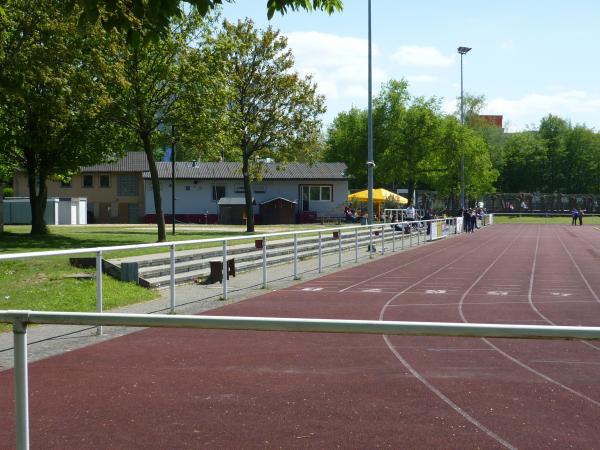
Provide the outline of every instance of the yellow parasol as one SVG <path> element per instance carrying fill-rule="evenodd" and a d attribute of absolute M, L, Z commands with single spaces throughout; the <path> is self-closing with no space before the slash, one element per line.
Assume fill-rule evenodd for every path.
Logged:
<path fill-rule="evenodd" d="M 409 200 L 404 197 L 387 190 L 383 188 L 373 189 L 373 204 L 380 204 L 389 199 L 394 201 L 400 204 L 407 204 Z M 368 202 L 368 190 L 365 190 L 351 194 L 347 197 L 349 201 L 356 200 L 363 202 Z"/>

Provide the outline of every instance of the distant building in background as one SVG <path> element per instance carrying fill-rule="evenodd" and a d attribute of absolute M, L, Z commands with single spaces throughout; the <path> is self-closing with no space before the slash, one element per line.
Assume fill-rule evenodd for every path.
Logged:
<path fill-rule="evenodd" d="M 489 125 L 492 126 L 503 129 L 503 115 L 478 115 L 478 117 Z"/>

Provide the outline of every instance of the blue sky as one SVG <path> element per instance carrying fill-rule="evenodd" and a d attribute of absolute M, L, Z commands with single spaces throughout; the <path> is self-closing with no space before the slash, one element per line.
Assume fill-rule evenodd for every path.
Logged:
<path fill-rule="evenodd" d="M 543 116 L 551 113 L 600 131 L 600 57 L 600 4 L 589 0 L 512 1 L 495 2 L 468 0 L 414 2 L 387 0 L 372 0 L 373 74 L 374 96 L 382 83 L 392 78 L 407 78 L 411 95 L 441 97 L 445 112 L 453 112 L 460 92 L 460 60 L 455 48 L 461 45 L 474 48 L 464 58 L 464 84 L 466 92 L 485 96 L 487 104 L 484 113 L 504 115 L 506 129 L 513 131 L 536 127 Z M 312 74 L 326 100 L 328 111 L 323 119 L 326 125 L 340 112 L 353 106 L 367 108 L 367 0 L 344 0 L 344 12 L 330 16 L 321 12 L 291 12 L 284 16 L 277 15 L 269 22 L 266 17 L 266 0 L 238 0 L 233 4 L 224 4 L 223 15 L 231 20 L 250 16 L 261 29 L 269 25 L 282 31 L 288 38 L 296 59 L 296 69 L 303 74 Z"/>

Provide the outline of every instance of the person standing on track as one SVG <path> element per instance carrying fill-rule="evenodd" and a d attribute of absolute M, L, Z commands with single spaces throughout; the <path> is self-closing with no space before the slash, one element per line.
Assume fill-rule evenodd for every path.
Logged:
<path fill-rule="evenodd" d="M 582 226 L 583 224 L 583 211 L 582 209 L 578 209 L 578 217 L 579 225 Z"/>
<path fill-rule="evenodd" d="M 571 215 L 572 213 L 572 221 L 571 225 L 574 226 L 578 225 L 577 224 L 577 220 L 579 216 L 578 210 L 574 207 L 572 210 Z"/>

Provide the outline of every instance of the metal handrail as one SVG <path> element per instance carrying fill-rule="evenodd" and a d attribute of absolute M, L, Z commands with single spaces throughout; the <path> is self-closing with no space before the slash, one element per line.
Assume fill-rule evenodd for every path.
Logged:
<path fill-rule="evenodd" d="M 272 331 L 334 333 L 356 333 L 367 334 L 469 337 L 568 339 L 600 340 L 600 327 L 521 325 L 465 323 L 421 322 L 285 318 L 218 316 L 119 314 L 23 311 L 0 311 L 0 322 L 13 323 L 14 344 L 16 441 L 17 450 L 27 450 L 29 446 L 28 372 L 27 357 L 27 325 L 32 324 L 60 324 L 83 325 L 211 329 L 234 330 Z"/>

